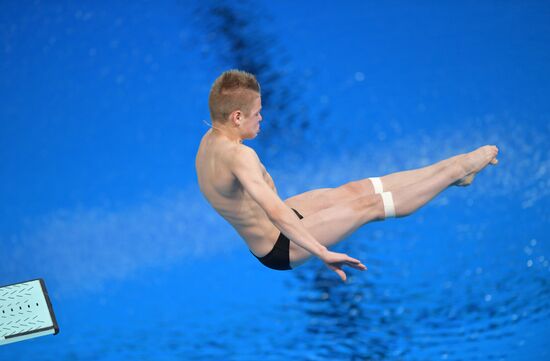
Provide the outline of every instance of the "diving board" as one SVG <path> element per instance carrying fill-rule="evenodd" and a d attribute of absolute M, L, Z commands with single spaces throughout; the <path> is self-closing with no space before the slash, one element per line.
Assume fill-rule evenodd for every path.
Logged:
<path fill-rule="evenodd" d="M 52 334 L 56 335 L 59 331 L 58 326 L 48 294 L 43 279 L 37 279 L 0 287 L 0 346 L 15 342 Z"/>

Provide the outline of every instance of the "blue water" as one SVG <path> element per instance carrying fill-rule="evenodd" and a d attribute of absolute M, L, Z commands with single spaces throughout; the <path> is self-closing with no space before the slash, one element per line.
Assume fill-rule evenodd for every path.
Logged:
<path fill-rule="evenodd" d="M 550 331 L 550 177 L 550 24 L 550 6 L 543 2 L 425 2 L 414 5 L 405 1 L 332 3 L 136 1 L 124 4 L 37 1 L 2 3 L 0 21 L 0 285 L 41 277 L 46 281 L 59 322 L 60 334 L 0 347 L 1 360 L 550 360 L 547 341 Z M 247 143 L 257 150 L 283 198 L 314 188 L 336 186 L 351 180 L 420 167 L 484 144 L 498 144 L 500 163 L 481 172 L 469 188 L 450 188 L 410 217 L 368 224 L 335 248 L 360 259 L 370 268 L 366 273 L 349 272 L 350 280 L 345 285 L 316 259 L 291 272 L 274 272 L 257 263 L 233 229 L 207 205 L 196 185 L 193 160 L 208 116 L 207 99 L 210 84 L 223 70 L 236 67 L 255 72 L 262 85 L 264 120 L 259 138 Z"/>

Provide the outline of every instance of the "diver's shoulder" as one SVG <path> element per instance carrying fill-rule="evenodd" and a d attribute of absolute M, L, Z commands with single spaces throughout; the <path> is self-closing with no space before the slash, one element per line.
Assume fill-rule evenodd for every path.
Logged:
<path fill-rule="evenodd" d="M 234 144 L 235 148 L 235 152 L 234 152 L 237 157 L 249 159 L 259 159 L 259 158 L 256 152 L 253 148 L 248 146 L 241 143 L 237 143 L 239 144 Z"/>

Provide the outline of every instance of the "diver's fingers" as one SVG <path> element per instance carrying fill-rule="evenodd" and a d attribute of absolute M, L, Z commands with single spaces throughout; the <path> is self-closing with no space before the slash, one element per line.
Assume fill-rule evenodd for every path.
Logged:
<path fill-rule="evenodd" d="M 345 272 L 340 268 L 336 266 L 332 265 L 328 265 L 328 267 L 336 273 L 337 273 L 339 277 L 340 277 L 343 282 L 346 282 L 347 277 Z"/>

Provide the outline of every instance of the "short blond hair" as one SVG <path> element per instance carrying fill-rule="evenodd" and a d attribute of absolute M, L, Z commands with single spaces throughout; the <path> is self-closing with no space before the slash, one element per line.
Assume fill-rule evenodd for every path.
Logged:
<path fill-rule="evenodd" d="M 222 73 L 214 82 L 211 88 L 209 96 L 209 107 L 212 121 L 225 122 L 231 113 L 237 110 L 242 110 L 246 115 L 250 114 L 253 101 L 256 97 L 260 95 L 260 86 L 254 75 L 244 71 L 233 69 Z"/>

